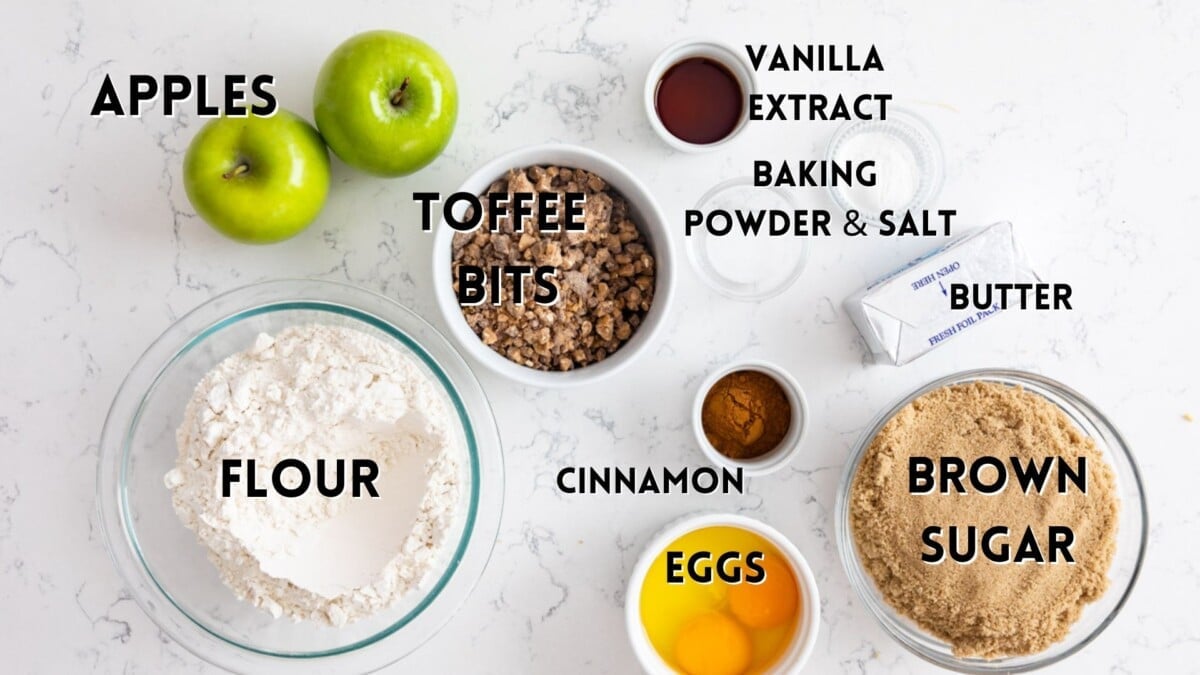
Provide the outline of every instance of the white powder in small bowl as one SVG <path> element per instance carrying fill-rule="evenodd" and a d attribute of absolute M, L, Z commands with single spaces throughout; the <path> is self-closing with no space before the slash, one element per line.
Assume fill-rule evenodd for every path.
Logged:
<path fill-rule="evenodd" d="M 798 261 L 802 261 L 807 240 L 803 237 L 789 236 L 746 235 L 735 223 L 728 235 L 717 237 L 702 230 L 696 236 L 703 237 L 703 253 L 712 269 L 727 285 L 752 286 L 756 289 L 772 289 L 786 282 L 794 273 Z M 790 215 L 796 207 L 778 189 L 759 188 L 746 184 L 732 185 L 716 193 L 702 205 L 704 210 L 723 210 L 735 215 L 738 211 L 782 211 Z"/>
<path fill-rule="evenodd" d="M 201 380 L 187 406 L 177 436 L 179 454 L 176 467 L 164 476 L 176 511 L 185 525 L 195 531 L 224 582 L 242 599 L 273 614 L 338 626 L 377 613 L 417 587 L 439 561 L 442 545 L 458 514 L 462 447 L 452 429 L 453 419 L 443 394 L 408 355 L 374 336 L 344 327 L 310 325 L 287 328 L 273 338 L 261 333 L 251 349 L 226 358 Z M 284 497 L 270 487 L 271 471 L 278 462 L 293 457 L 308 466 L 314 486 L 298 497 Z M 222 459 L 255 459 L 256 486 L 268 489 L 265 497 L 248 497 L 244 465 L 229 497 L 222 497 Z M 345 490 L 337 497 L 323 497 L 316 488 L 318 460 L 346 459 Z M 377 498 L 351 496 L 350 461 L 367 458 L 378 463 Z M 292 488 L 299 480 L 299 471 L 286 469 L 280 476 Z"/>
<path fill-rule="evenodd" d="M 838 163 L 858 166 L 867 161 L 875 161 L 875 186 L 866 186 L 855 183 L 849 186 L 839 186 L 849 204 L 858 209 L 863 217 L 871 221 L 877 221 L 882 210 L 886 209 L 897 210 L 909 208 L 918 193 L 920 186 L 920 167 L 917 154 L 905 139 L 888 131 L 863 131 L 849 136 L 839 146 L 835 159 Z"/>

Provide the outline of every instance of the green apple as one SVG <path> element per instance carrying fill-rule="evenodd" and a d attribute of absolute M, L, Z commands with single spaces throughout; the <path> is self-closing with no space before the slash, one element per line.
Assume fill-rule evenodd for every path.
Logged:
<path fill-rule="evenodd" d="M 334 153 L 348 164 L 368 173 L 389 177 L 407 175 L 424 167 L 439 155 L 448 143 L 457 118 L 458 96 L 453 72 L 437 52 L 421 40 L 403 33 L 381 30 L 359 34 L 342 43 L 327 59 L 321 69 L 314 94 L 314 116 L 318 128 Z"/>
<path fill-rule="evenodd" d="M 208 122 L 192 140 L 184 159 L 184 185 L 189 199 L 199 215 L 217 230 L 236 240 L 251 243 L 270 243 L 286 239 L 300 232 L 316 218 L 324 204 L 330 185 L 330 162 L 327 149 L 319 134 L 307 121 L 281 108 L 272 116 L 221 117 Z"/>

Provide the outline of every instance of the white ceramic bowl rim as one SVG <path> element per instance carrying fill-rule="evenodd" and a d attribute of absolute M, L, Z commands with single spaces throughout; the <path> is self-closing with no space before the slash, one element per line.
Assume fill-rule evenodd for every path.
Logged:
<path fill-rule="evenodd" d="M 743 528 L 761 536 L 774 545 L 788 560 L 796 579 L 801 597 L 802 607 L 795 635 L 787 650 L 770 669 L 769 673 L 798 672 L 814 651 L 819 630 L 820 597 L 815 577 L 805 558 L 791 541 L 776 529 L 758 520 L 743 515 L 705 512 L 684 516 L 671 522 L 650 539 L 634 567 L 627 588 L 625 603 L 625 616 L 627 631 L 635 654 L 644 670 L 651 675 L 674 675 L 674 670 L 665 663 L 650 642 L 640 619 L 640 597 L 645 577 L 657 556 L 670 544 L 687 533 L 707 527 L 728 526 Z"/>
<path fill-rule="evenodd" d="M 757 78 L 753 69 L 735 48 L 725 42 L 710 38 L 685 38 L 670 45 L 661 51 L 648 70 L 643 93 L 645 111 L 650 125 L 664 142 L 675 149 L 691 153 L 711 151 L 729 142 L 742 133 L 749 120 L 749 95 L 758 92 Z M 658 83 L 669 68 L 684 59 L 698 56 L 711 59 L 719 62 L 738 78 L 744 96 L 742 113 L 736 126 L 729 134 L 720 140 L 709 144 L 697 144 L 680 139 L 668 130 L 658 116 L 656 102 Z"/>
<path fill-rule="evenodd" d="M 548 388 L 567 387 L 593 383 L 623 370 L 651 345 L 663 326 L 671 305 L 675 282 L 674 250 L 666 219 L 652 194 L 638 178 L 622 165 L 603 154 L 581 146 L 551 143 L 519 148 L 503 154 L 486 163 L 467 178 L 457 191 L 479 194 L 509 169 L 548 164 L 578 168 L 596 173 L 623 196 L 639 219 L 638 228 L 654 253 L 656 267 L 654 300 L 643 321 L 632 337 L 615 352 L 599 362 L 565 372 L 538 370 L 515 363 L 484 344 L 467 323 L 452 288 L 451 244 L 455 231 L 442 219 L 435 234 L 432 251 L 433 288 L 438 307 L 450 333 L 463 350 L 492 371 L 513 381 L 527 385 Z"/>
<path fill-rule="evenodd" d="M 719 466 L 731 469 L 742 469 L 743 473 L 750 476 L 762 476 L 775 472 L 788 464 L 798 453 L 808 427 L 809 411 L 806 398 L 799 384 L 791 374 L 776 364 L 760 359 L 734 361 L 712 371 L 700 385 L 694 399 L 692 411 L 692 426 L 698 445 L 709 460 Z M 703 401 L 707 393 L 718 380 L 728 374 L 740 370 L 752 370 L 769 375 L 781 385 L 793 409 L 792 423 L 786 435 L 775 449 L 761 456 L 752 459 L 740 460 L 727 457 L 721 453 L 708 441 L 703 429 L 702 420 Z"/>

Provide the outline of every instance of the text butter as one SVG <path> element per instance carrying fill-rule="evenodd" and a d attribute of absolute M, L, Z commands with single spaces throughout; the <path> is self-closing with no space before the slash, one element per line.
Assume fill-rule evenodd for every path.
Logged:
<path fill-rule="evenodd" d="M 846 299 L 844 307 L 878 362 L 902 365 L 926 353 L 951 338 L 970 331 L 1001 310 L 999 303 L 980 309 L 972 304 L 955 310 L 950 298 L 950 287 L 955 284 L 1015 284 L 1040 281 L 1028 264 L 1014 239 L 1011 223 L 1001 222 L 967 233 L 875 282 Z"/>

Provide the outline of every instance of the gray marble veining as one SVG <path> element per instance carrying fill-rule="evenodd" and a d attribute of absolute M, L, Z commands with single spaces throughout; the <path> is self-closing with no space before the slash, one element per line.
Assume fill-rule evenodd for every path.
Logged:
<path fill-rule="evenodd" d="M 851 591 L 836 552 L 831 511 L 843 460 L 863 425 L 898 395 L 936 376 L 970 367 L 1009 366 L 1041 371 L 1082 391 L 1106 410 L 1130 440 L 1146 477 L 1152 524 L 1144 577 L 1121 615 L 1097 641 L 1048 673 L 1200 673 L 1200 581 L 1195 544 L 1200 516 L 1194 485 L 1200 467 L 1200 406 L 1195 312 L 1200 303 L 1196 110 L 1200 109 L 1200 69 L 1194 61 L 1200 11 L 1188 2 L 921 4 L 588 0 L 580 2 L 344 2 L 299 9 L 294 2 L 90 3 L 49 0 L 9 7 L 0 54 L 5 152 L 0 153 L 0 460 L 0 598 L 4 606 L 0 645 L 7 673 L 208 673 L 214 670 L 172 642 L 143 615 L 119 582 L 102 546 L 93 501 L 97 437 L 111 397 L 134 359 L 171 321 L 217 292 L 267 277 L 312 276 L 346 281 L 386 293 L 437 323 L 429 275 L 430 237 L 419 232 L 411 191 L 452 189 L 481 162 L 512 147 L 549 140 L 585 143 L 627 163 L 675 219 L 715 181 L 749 172 L 752 158 L 798 159 L 819 154 L 834 125 L 769 123 L 754 125 L 726 151 L 694 157 L 675 154 L 658 141 L 643 117 L 643 75 L 659 49 L 682 36 L 714 35 L 733 43 L 806 41 L 876 43 L 887 70 L 882 74 L 762 74 L 766 90 L 888 91 L 929 118 L 943 137 L 949 175 L 937 205 L 959 210 L 963 224 L 1010 220 L 1043 276 L 1075 285 L 1073 314 L 1010 315 L 901 369 L 865 365 L 861 343 L 839 305 L 844 295 L 928 247 L 929 242 L 838 237 L 814 243 L 809 269 L 790 291 L 759 306 L 721 300 L 683 268 L 674 313 L 660 343 L 632 369 L 608 382 L 576 391 L 532 391 L 482 373 L 507 449 L 506 508 L 494 555 L 474 594 L 437 637 L 389 672 L 628 673 L 637 669 L 622 624 L 625 581 L 645 541 L 666 522 L 695 509 L 723 509 L 751 514 L 778 526 L 806 554 L 822 588 L 822 633 L 808 673 L 936 673 L 886 637 Z M 181 155 L 202 121 L 187 113 L 167 119 L 153 109 L 137 119 L 91 119 L 87 113 L 104 73 L 273 73 L 281 104 L 308 117 L 315 74 L 326 54 L 347 35 L 375 26 L 402 29 L 432 42 L 455 68 L 463 95 L 458 129 L 445 155 L 425 171 L 397 181 L 376 180 L 335 164 L 333 193 L 319 222 L 292 241 L 265 248 L 238 245 L 215 234 L 198 219 L 182 191 Z M 568 496 L 556 492 L 553 473 L 564 464 L 699 464 L 687 417 L 694 388 L 707 370 L 737 356 L 763 356 L 790 369 L 806 390 L 813 416 L 805 449 L 788 470 L 751 482 L 743 496 Z M 826 194 L 809 188 L 798 196 L 812 207 L 833 208 Z"/>

